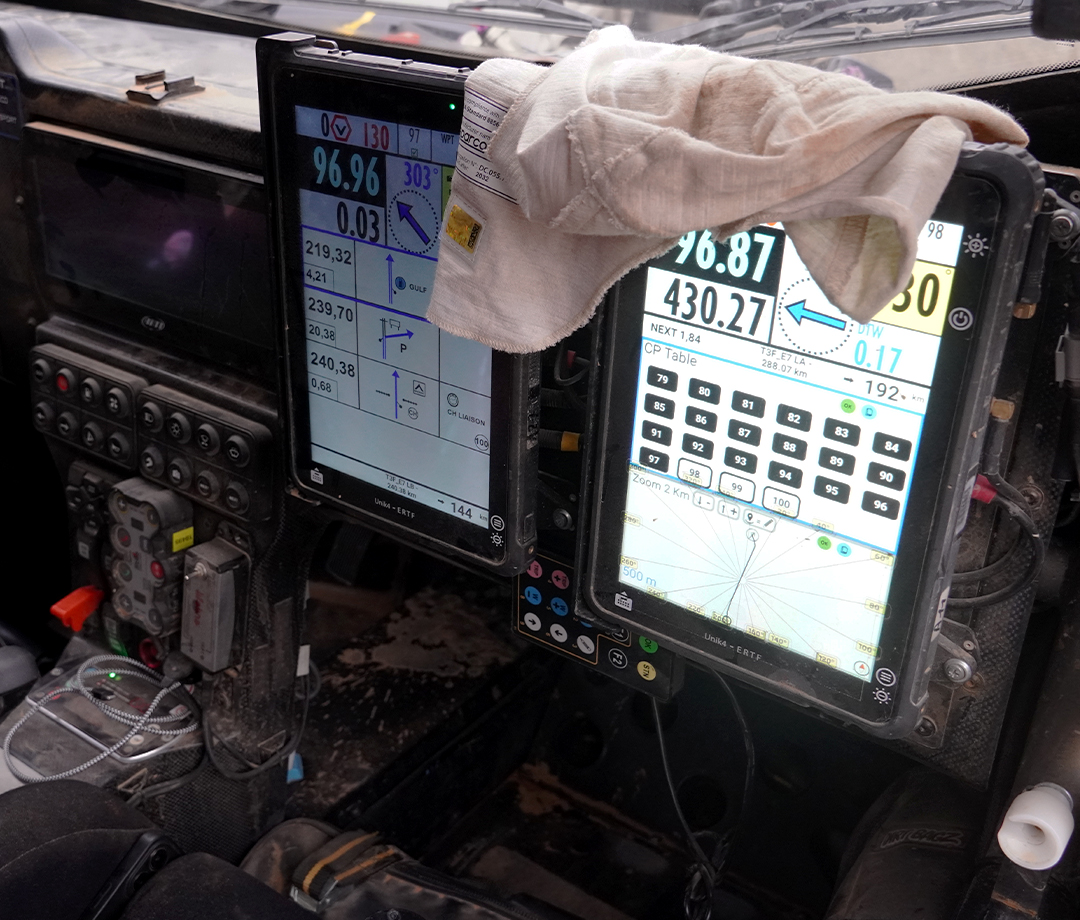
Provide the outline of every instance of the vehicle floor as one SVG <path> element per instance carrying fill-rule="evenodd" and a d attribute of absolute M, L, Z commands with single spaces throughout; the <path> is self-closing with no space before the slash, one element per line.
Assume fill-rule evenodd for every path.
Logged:
<path fill-rule="evenodd" d="M 320 818 L 346 830 L 371 829 L 430 866 L 479 881 L 504 895 L 536 899 L 587 920 L 662 920 L 680 918 L 690 861 L 665 779 L 649 697 L 527 645 L 511 632 L 511 596 L 506 587 L 412 555 L 389 554 L 379 567 L 380 577 L 356 588 L 313 579 L 308 622 L 313 654 L 321 679 L 301 748 L 306 778 L 291 786 L 286 815 Z M 737 691 L 758 748 L 756 777 L 746 812 L 740 815 L 746 760 L 739 726 L 713 675 L 688 667 L 685 687 L 659 710 L 674 780 L 686 818 L 708 850 L 728 839 L 738 824 L 725 884 L 725 916 L 783 920 L 824 915 L 848 837 L 875 798 L 912 763 L 894 751 L 751 692 Z"/>

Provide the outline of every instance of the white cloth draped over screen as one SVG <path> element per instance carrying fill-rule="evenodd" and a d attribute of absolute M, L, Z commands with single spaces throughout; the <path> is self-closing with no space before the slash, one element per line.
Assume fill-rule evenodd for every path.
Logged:
<path fill-rule="evenodd" d="M 785 62 L 749 60 L 695 47 L 638 42 L 624 26 L 595 31 L 583 46 L 550 68 L 504 58 L 481 63 L 466 83 L 465 119 L 451 197 L 447 205 L 429 319 L 444 329 L 505 351 L 525 352 L 543 349 L 586 323 L 608 288 L 631 268 L 666 250 L 687 231 L 710 228 L 718 240 L 759 223 L 781 221 L 813 278 L 835 307 L 865 323 L 905 286 L 915 260 L 917 235 L 930 217 L 966 141 L 1027 143 L 1025 132 L 1006 114 L 977 100 L 930 92 L 888 93 L 848 76 Z"/>

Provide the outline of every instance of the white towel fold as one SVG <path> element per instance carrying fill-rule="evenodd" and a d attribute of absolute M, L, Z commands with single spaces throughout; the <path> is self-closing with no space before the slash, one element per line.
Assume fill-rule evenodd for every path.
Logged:
<path fill-rule="evenodd" d="M 669 249 L 684 232 L 710 228 L 717 240 L 760 223 L 781 221 L 813 278 L 836 307 L 864 323 L 904 288 L 915 260 L 917 238 L 952 174 L 964 141 L 1027 143 L 1026 134 L 1008 115 L 978 100 L 927 92 L 889 94 L 854 78 L 785 62 L 750 60 L 697 48 L 636 41 L 625 26 L 595 31 L 583 46 L 549 68 L 506 58 L 481 63 L 466 83 L 465 119 L 428 318 L 443 329 L 512 353 L 544 349 L 587 322 L 608 288 L 634 266 Z"/>

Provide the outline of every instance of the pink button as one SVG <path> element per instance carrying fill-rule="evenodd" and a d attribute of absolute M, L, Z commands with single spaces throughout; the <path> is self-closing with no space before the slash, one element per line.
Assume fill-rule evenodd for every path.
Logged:
<path fill-rule="evenodd" d="M 539 561 L 535 560 L 528 566 L 527 572 L 532 578 L 536 579 L 541 577 L 543 573 L 543 569 Z"/>
<path fill-rule="evenodd" d="M 569 578 L 562 570 L 554 570 L 551 575 L 551 580 L 557 588 L 565 590 L 570 584 Z"/>

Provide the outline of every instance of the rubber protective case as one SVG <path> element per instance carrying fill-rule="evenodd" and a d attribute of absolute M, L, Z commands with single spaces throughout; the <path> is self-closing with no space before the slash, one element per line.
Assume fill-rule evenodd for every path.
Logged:
<path fill-rule="evenodd" d="M 964 224 L 966 235 L 955 269 L 948 321 L 944 327 L 911 481 L 877 653 L 862 664 L 864 680 L 777 644 L 765 635 L 754 635 L 664 599 L 662 590 L 619 578 L 627 491 L 631 468 L 640 458 L 631 456 L 642 344 L 646 266 L 631 272 L 608 296 L 604 388 L 597 427 L 590 537 L 583 583 L 586 600 L 598 616 L 652 636 L 663 646 L 797 704 L 810 707 L 883 738 L 900 738 L 915 729 L 924 705 L 939 632 L 945 612 L 958 535 L 963 528 L 979 463 L 994 385 L 1007 338 L 1034 217 L 1041 206 L 1043 177 L 1036 161 L 1024 151 L 1010 146 L 967 144 L 933 219 Z M 722 501 L 755 515 L 763 509 L 729 499 L 709 478 L 711 492 L 689 462 L 689 476 L 697 475 L 701 502 Z M 667 454 L 679 448 L 677 443 L 660 454 L 669 482 L 689 481 L 667 472 Z M 838 538 L 824 528 L 817 539 L 834 544 Z M 701 401 L 704 410 L 723 409 Z M 677 396 L 654 387 L 661 396 Z"/>
<path fill-rule="evenodd" d="M 299 235 L 298 170 L 294 105 L 314 106 L 335 111 L 358 112 L 368 106 L 403 124 L 417 124 L 430 116 L 432 130 L 459 133 L 466 69 L 353 53 L 300 33 L 284 33 L 259 40 L 256 46 L 276 280 L 282 317 L 284 390 L 287 395 L 290 477 L 301 493 L 340 510 L 368 526 L 447 558 L 501 574 L 515 574 L 525 569 L 535 550 L 535 495 L 537 470 L 540 373 L 538 356 L 491 352 L 490 415 L 489 463 L 488 526 L 479 526 L 407 496 L 409 483 L 399 477 L 393 491 L 312 461 L 308 384 L 306 324 Z M 440 115 L 431 99 L 443 100 Z"/>

